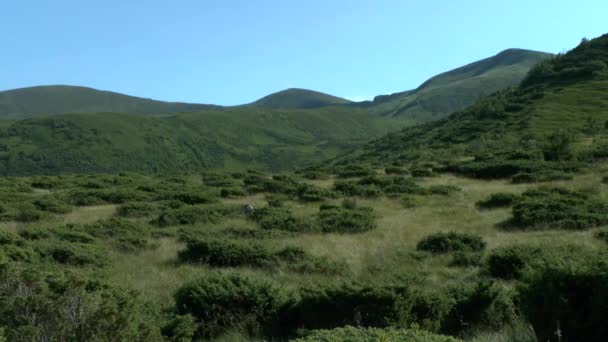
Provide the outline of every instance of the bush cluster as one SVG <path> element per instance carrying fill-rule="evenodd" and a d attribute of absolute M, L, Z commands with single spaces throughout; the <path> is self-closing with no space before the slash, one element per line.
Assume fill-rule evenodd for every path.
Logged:
<path fill-rule="evenodd" d="M 160 227 L 164 227 L 180 225 L 188 225 L 200 223 L 217 223 L 226 217 L 237 215 L 241 212 L 240 207 L 233 205 L 214 204 L 210 205 L 186 205 L 175 208 L 168 208 L 162 211 L 158 217 L 152 222 Z"/>
<path fill-rule="evenodd" d="M 437 254 L 459 251 L 470 252 L 478 252 L 485 249 L 486 244 L 480 236 L 466 233 L 450 232 L 439 232 L 427 236 L 417 243 L 417 250 L 431 252 Z"/>
<path fill-rule="evenodd" d="M 388 195 L 407 194 L 417 194 L 424 193 L 424 189 L 415 183 L 412 178 L 400 177 L 384 177 L 370 176 L 354 181 L 337 181 L 334 185 L 334 190 L 342 194 L 349 196 L 375 197 L 384 194 Z"/>
<path fill-rule="evenodd" d="M 386 341 L 430 342 L 457 342 L 462 340 L 448 336 L 439 335 L 416 329 L 380 328 L 367 328 L 347 326 L 341 328 L 337 328 L 329 330 L 316 330 L 309 333 L 304 337 L 298 338 L 293 342 L 344 341 L 359 341 L 363 342 Z"/>
<path fill-rule="evenodd" d="M 509 224 L 516 227 L 525 228 L 551 227 L 571 229 L 581 229 L 608 224 L 608 202 L 600 198 L 595 194 L 589 191 L 574 191 L 562 188 L 555 188 L 544 187 L 524 192 L 517 200 L 512 210 L 513 216 Z"/>
<path fill-rule="evenodd" d="M 508 193 L 496 193 L 489 196 L 489 197 L 483 200 L 476 202 L 476 206 L 481 209 L 492 209 L 496 208 L 509 207 L 513 205 L 518 196 L 516 194 Z"/>

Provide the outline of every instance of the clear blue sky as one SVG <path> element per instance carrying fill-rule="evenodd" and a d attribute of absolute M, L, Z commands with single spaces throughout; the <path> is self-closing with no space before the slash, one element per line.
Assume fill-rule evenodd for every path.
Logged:
<path fill-rule="evenodd" d="M 608 0 L 515 0 L 511 1 L 433 0 L 426 1 L 392 0 L 82 0 L 5 0 L 0 7 L 0 90 L 44 84 L 82 85 L 156 99 L 230 105 L 249 102 L 275 91 L 290 87 L 309 88 L 348 98 L 362 98 L 414 88 L 430 76 L 497 53 L 506 48 L 517 47 L 557 53 L 574 46 L 584 37 L 595 37 L 608 32 Z"/>

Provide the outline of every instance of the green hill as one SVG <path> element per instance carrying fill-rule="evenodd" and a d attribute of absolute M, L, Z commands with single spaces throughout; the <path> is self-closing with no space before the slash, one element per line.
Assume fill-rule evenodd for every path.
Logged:
<path fill-rule="evenodd" d="M 405 129 L 388 135 L 341 159 L 341 161 L 358 163 L 369 162 L 387 163 L 419 159 L 449 158 L 485 154 L 496 154 L 502 151 L 524 150 L 527 154 L 542 149 L 549 135 L 565 130 L 574 135 L 579 145 L 588 144 L 608 129 L 608 34 L 590 41 L 584 41 L 571 51 L 540 63 L 529 72 L 519 87 L 499 92 L 478 102 L 466 109 L 441 120 Z"/>
<path fill-rule="evenodd" d="M 22 118 L 53 114 L 74 113 L 88 113 L 109 112 L 139 114 L 165 114 L 218 108 L 219 106 L 159 101 L 131 96 L 112 92 L 83 87 L 58 85 L 16 89 L 0 92 L 0 117 L 9 117 Z"/>
<path fill-rule="evenodd" d="M 247 168 L 262 169 L 277 171 L 291 169 L 336 156 L 384 134 L 400 124 L 370 114 L 364 111 L 350 108 L 329 107 L 315 110 L 273 110 L 242 108 L 217 111 L 207 111 L 160 117 L 109 113 L 93 114 L 65 114 L 0 123 L 0 174 L 9 175 L 131 171 L 150 172 L 196 172 L 209 169 L 242 170 Z"/>
<path fill-rule="evenodd" d="M 294 109 L 317 108 L 335 105 L 349 104 L 352 101 L 323 93 L 310 90 L 291 88 L 266 96 L 248 106 L 250 106 L 271 109 Z"/>
<path fill-rule="evenodd" d="M 531 67 L 537 63 L 552 56 L 546 53 L 519 49 L 508 49 L 494 56 L 438 75 L 428 80 L 416 89 L 389 95 L 377 96 L 371 105 L 372 111 L 380 115 L 406 117 L 418 122 L 424 122 L 439 119 L 455 111 L 466 108 L 480 98 L 511 86 L 517 85 L 524 77 Z"/>

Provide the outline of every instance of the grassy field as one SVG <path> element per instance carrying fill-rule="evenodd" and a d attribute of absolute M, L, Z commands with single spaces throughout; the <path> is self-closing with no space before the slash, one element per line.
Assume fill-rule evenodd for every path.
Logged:
<path fill-rule="evenodd" d="M 309 202 L 290 195 L 290 190 L 275 190 L 293 181 L 257 175 L 238 178 L 220 174 L 211 176 L 190 175 L 169 177 L 155 177 L 132 175 L 115 175 L 14 178 L 4 184 L 3 198 L 14 196 L 23 203 L 51 198 L 58 202 L 75 203 L 75 192 L 84 191 L 91 205 L 73 204 L 66 214 L 47 214 L 30 222 L 19 222 L 4 216 L 0 231 L 16 234 L 31 240 L 29 231 L 39 229 L 63 236 L 65 229 L 96 236 L 89 248 L 103 250 L 108 262 L 103 266 L 69 263 L 41 255 L 39 268 L 72 270 L 122 288 L 134 290 L 150 303 L 165 309 L 174 307 L 174 294 L 186 283 L 218 274 L 238 274 L 293 291 L 320 284 L 325 286 L 355 283 L 381 288 L 387 284 L 404 284 L 426 291 L 444 291 L 467 283 L 484 273 L 484 259 L 501 247 L 526 244 L 548 249 L 575 245 L 589 251 L 606 249 L 606 243 L 595 237 L 596 233 L 606 228 L 602 225 L 580 230 L 547 229 L 507 230 L 500 226 L 512 216 L 512 208 L 481 209 L 475 204 L 495 193 L 511 193 L 519 195 L 540 184 L 514 184 L 506 180 L 482 180 L 443 174 L 432 177 L 410 178 L 419 189 L 450 188 L 449 195 L 421 190 L 397 195 L 351 196 L 334 191 L 335 186 L 345 180 L 335 175 L 325 179 L 313 180 L 294 175 L 298 188 L 306 187 L 327 195 L 321 202 Z M 319 204 L 339 206 L 346 199 L 356 201 L 357 208 L 370 207 L 375 216 L 375 228 L 359 233 L 330 232 L 294 233 L 284 232 L 278 235 L 232 236 L 228 232 L 232 229 L 261 233 L 268 231 L 258 222 L 240 213 L 240 208 L 249 203 L 261 211 L 277 198 L 294 217 L 313 218 L 319 215 Z M 247 265 L 225 266 L 183 262 L 178 256 L 188 248 L 188 233 L 203 239 L 219 238 L 237 243 L 253 243 L 266 250 L 277 251 L 289 247 L 299 247 L 311 258 L 322 261 L 322 265 L 341 265 L 335 272 L 314 268 L 304 271 L 288 267 L 289 263 L 263 267 Z M 478 257 L 481 267 L 453 267 L 453 253 L 436 254 L 422 251 L 416 245 L 426 237 L 437 232 L 465 233 L 480 237 L 488 246 Z M 594 188 L 601 200 L 608 201 L 608 185 L 603 182 L 608 165 L 602 162 L 569 180 L 546 182 L 541 185 L 573 190 Z M 223 217 L 209 221 L 205 218 L 188 224 L 171 223 L 158 225 L 162 213 L 191 207 L 214 208 L 230 208 Z M 124 220 L 146 227 L 138 237 L 147 241 L 144 247 L 127 250 L 116 247 L 125 232 L 119 230 L 107 235 L 97 230 L 102 224 L 129 229 Z M 137 217 L 110 221 L 124 215 L 124 208 L 141 202 L 160 206 Z M 502 341 L 507 333 L 484 329 L 480 331 L 466 331 L 464 337 Z M 228 340 L 253 338 L 249 333 L 236 326 L 228 329 L 223 338 Z M 228 198 L 214 197 L 217 185 L 222 189 L 241 188 L 246 192 Z M 154 199 L 138 191 L 149 187 L 158 189 Z M 516 286 L 517 282 L 500 280 L 499 284 L 506 289 Z M 12 214 L 10 201 L 3 201 L 3 213 Z M 381 170 L 375 170 L 378 179 L 392 179 Z M 177 202 L 163 202 L 162 198 L 184 198 Z M 30 240 L 35 251 L 40 241 Z M 366 178 L 350 178 L 346 181 L 357 182 Z M 527 328 L 511 328 L 520 333 Z M 208 203 L 201 206 L 189 203 Z M 105 190 L 98 184 L 107 184 Z M 71 200 L 62 194 L 71 194 Z"/>

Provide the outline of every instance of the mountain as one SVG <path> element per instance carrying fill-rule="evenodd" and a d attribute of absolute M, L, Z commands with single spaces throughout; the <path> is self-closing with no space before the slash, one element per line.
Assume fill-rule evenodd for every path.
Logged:
<path fill-rule="evenodd" d="M 9 175 L 115 172 L 134 171 L 150 173 L 165 172 L 198 172 L 202 170 L 217 169 L 240 171 L 248 168 L 277 171 L 288 170 L 324 160 L 353 149 L 400 126 L 399 122 L 370 114 L 363 110 L 343 107 L 329 107 L 312 110 L 236 108 L 213 111 L 187 113 L 171 116 L 147 116 L 111 113 L 89 114 L 65 114 L 33 118 L 15 121 L 0 120 L 0 175 Z"/>
<path fill-rule="evenodd" d="M 398 116 L 416 122 L 426 122 L 439 119 L 456 111 L 466 108 L 480 98 L 511 86 L 515 86 L 523 79 L 530 68 L 539 62 L 551 57 L 551 54 L 541 52 L 519 49 L 508 49 L 496 55 L 438 75 L 426 81 L 416 89 L 389 95 L 377 96 L 369 106 L 374 113 L 385 116 Z"/>
<path fill-rule="evenodd" d="M 304 89 L 291 88 L 267 96 L 260 99 L 249 105 L 249 106 L 262 108 L 275 109 L 304 109 L 317 108 L 336 105 L 341 105 L 351 103 L 351 101 L 323 93 Z"/>
<path fill-rule="evenodd" d="M 565 131 L 576 136 L 579 145 L 586 146 L 597 139 L 598 132 L 608 134 L 608 59 L 608 34 L 592 40 L 585 40 L 578 46 L 567 53 L 546 60 L 533 67 L 518 87 L 502 91 L 478 101 L 473 105 L 446 118 L 414 127 L 409 127 L 367 144 L 362 148 L 338 159 L 335 163 L 353 164 L 372 163 L 386 164 L 423 159 L 456 159 L 473 155 L 495 154 L 501 151 L 513 152 L 519 149 L 524 155 L 539 150 L 550 135 Z"/>
<path fill-rule="evenodd" d="M 17 89 L 0 92 L 0 117 L 8 117 L 21 118 L 52 114 L 75 113 L 88 113 L 109 112 L 139 114 L 167 114 L 208 109 L 217 109 L 219 106 L 171 102 L 166 102 L 130 96 L 113 92 L 97 90 L 90 88 L 74 86 L 54 85 L 52 86 L 41 86 Z"/>

